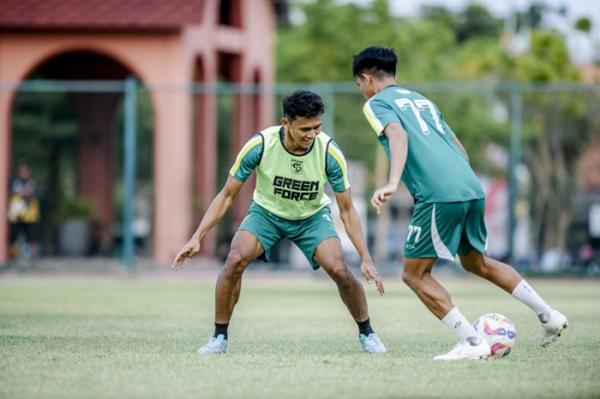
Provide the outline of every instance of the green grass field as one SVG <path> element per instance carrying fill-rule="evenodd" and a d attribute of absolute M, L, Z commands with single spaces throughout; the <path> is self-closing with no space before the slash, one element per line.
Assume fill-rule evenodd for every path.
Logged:
<path fill-rule="evenodd" d="M 581 398 L 600 397 L 600 283 L 596 281 L 531 281 L 537 289 L 553 305 L 569 316 L 571 324 L 559 342 L 546 349 L 537 346 L 538 324 L 530 310 L 488 283 L 477 280 L 443 280 L 461 309 L 471 320 L 486 312 L 501 312 L 513 320 L 518 330 L 518 343 L 510 357 L 499 360 L 440 363 L 431 361 L 432 356 L 447 350 L 454 344 L 455 337 L 434 318 L 400 281 L 388 281 L 386 297 L 378 298 L 372 286 L 368 287 L 372 324 L 389 348 L 386 355 L 369 355 L 361 351 L 357 338 L 356 326 L 343 306 L 332 283 L 324 279 L 295 281 L 247 279 L 231 325 L 229 353 L 224 356 L 199 358 L 196 354 L 197 345 L 205 342 L 212 332 L 213 312 L 213 281 L 107 278 L 92 280 L 51 277 L 0 278 L 0 398 L 176 397 L 213 398 L 371 398 L 428 397 L 529 398 L 536 397 Z"/>

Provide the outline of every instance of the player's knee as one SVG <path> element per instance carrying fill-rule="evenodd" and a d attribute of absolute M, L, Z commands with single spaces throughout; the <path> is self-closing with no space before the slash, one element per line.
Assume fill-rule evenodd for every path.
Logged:
<path fill-rule="evenodd" d="M 354 277 L 348 268 L 343 262 L 339 262 L 332 268 L 329 274 L 336 283 L 341 286 L 348 287 L 352 285 L 354 281 Z"/>
<path fill-rule="evenodd" d="M 402 279 L 404 283 L 410 287 L 414 280 L 414 278 L 411 274 L 406 272 L 406 270 L 404 270 L 402 274 Z"/>
<path fill-rule="evenodd" d="M 248 263 L 239 251 L 232 249 L 228 255 L 226 262 L 225 267 L 223 271 L 225 277 L 231 279 L 235 279 L 240 278 L 245 268 Z"/>
<path fill-rule="evenodd" d="M 463 268 L 469 272 L 470 272 L 479 276 L 484 276 L 486 273 L 486 267 L 485 263 L 483 259 L 465 259 L 462 263 Z"/>
<path fill-rule="evenodd" d="M 413 272 L 404 268 L 403 274 L 402 275 L 402 279 L 405 284 L 410 287 L 413 288 L 418 286 L 420 281 L 420 276 Z"/>

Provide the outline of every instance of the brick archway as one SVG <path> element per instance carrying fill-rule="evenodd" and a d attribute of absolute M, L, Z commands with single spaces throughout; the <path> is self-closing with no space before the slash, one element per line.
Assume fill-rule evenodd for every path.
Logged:
<path fill-rule="evenodd" d="M 112 229 L 117 210 L 113 203 L 115 182 L 118 178 L 119 165 L 117 161 L 121 155 L 117 150 L 119 146 L 120 126 L 116 125 L 116 112 L 123 99 L 123 92 L 70 92 L 65 94 L 74 111 L 77 128 L 77 136 L 75 168 L 75 194 L 90 201 L 94 210 L 94 246 L 97 252 L 106 253 L 112 247 Z M 31 77 L 54 80 L 123 80 L 130 76 L 135 76 L 135 72 L 115 58 L 102 52 L 85 49 L 69 49 L 44 58 L 30 69 L 23 79 L 28 81 Z M 48 192 L 46 210 L 56 210 L 57 187 L 56 172 L 52 171 L 44 191 Z M 53 152 L 64 154 L 64 145 L 53 145 Z M 18 92 L 14 94 L 9 111 L 10 116 L 14 111 L 14 103 Z M 45 222 L 53 222 L 52 218 L 45 217 Z M 15 133 L 9 130 L 10 135 Z"/>
<path fill-rule="evenodd" d="M 165 85 L 165 76 L 181 77 L 181 74 L 173 71 L 185 71 L 183 60 L 167 63 L 163 56 L 149 51 L 152 47 L 138 39 L 126 41 L 121 38 L 107 37 L 89 37 L 84 40 L 80 37 L 27 37 L 26 44 L 16 41 L 6 41 L 0 45 L 0 53 L 14 54 L 11 58 L 0 56 L 0 82 L 13 84 L 9 90 L 0 90 L 0 222 L 0 261 L 8 258 L 7 234 L 7 189 L 10 176 L 11 152 L 11 113 L 15 96 L 15 90 L 19 83 L 42 65 L 46 65 L 61 56 L 86 53 L 112 60 L 114 65 L 120 65 L 121 72 L 114 68 L 107 78 L 117 78 L 126 72 L 139 77 L 145 85 Z M 172 256 L 176 243 L 184 242 L 189 233 L 191 201 L 188 194 L 191 190 L 189 168 L 190 159 L 189 142 L 190 129 L 189 118 L 190 113 L 188 96 L 182 92 L 159 91 L 151 92 L 150 99 L 154 113 L 154 204 L 153 257 L 158 260 L 166 261 Z M 103 219 L 107 222 L 113 215 L 107 204 L 104 208 Z M 112 105 L 107 101 L 99 106 L 110 114 Z M 99 186 L 91 185 L 81 190 L 98 191 Z M 101 116 L 95 121 L 88 121 L 92 126 L 102 122 Z M 81 166 L 86 169 L 82 174 L 91 173 L 92 168 Z M 101 149 L 97 149 L 97 157 L 101 159 Z M 79 102 L 85 105 L 86 99 L 80 98 Z M 105 142 L 104 152 L 111 146 Z M 78 78 L 89 78 L 85 76 L 74 76 Z M 149 42 L 154 40 L 143 38 Z M 110 181 L 106 175 L 105 181 Z"/>

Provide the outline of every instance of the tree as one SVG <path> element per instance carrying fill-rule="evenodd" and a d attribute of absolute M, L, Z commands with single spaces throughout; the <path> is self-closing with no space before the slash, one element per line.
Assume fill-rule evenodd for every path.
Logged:
<path fill-rule="evenodd" d="M 494 18 L 484 6 L 475 3 L 471 3 L 462 11 L 457 16 L 455 24 L 455 29 L 458 41 L 461 42 L 476 38 L 495 38 L 497 39 L 502 31 L 503 23 L 500 19 Z"/>
<path fill-rule="evenodd" d="M 574 179 L 576 163 L 582 151 L 590 140 L 592 129 L 586 125 L 589 121 L 589 106 L 582 95 L 577 96 L 567 92 L 557 92 L 543 93 L 537 92 L 524 95 L 525 106 L 524 111 L 528 117 L 529 122 L 525 129 L 524 144 L 524 162 L 528 165 L 533 177 L 532 201 L 533 221 L 533 243 L 538 253 L 553 248 L 564 253 L 567 233 L 572 217 L 575 183 Z M 540 30 L 532 32 L 529 52 L 515 58 L 508 75 L 519 81 L 547 83 L 552 82 L 570 82 L 579 80 L 578 72 L 570 62 L 568 52 L 564 38 L 558 32 L 547 30 Z"/>
<path fill-rule="evenodd" d="M 581 17 L 576 20 L 575 25 L 575 29 L 585 33 L 590 33 L 592 30 L 592 23 L 590 19 L 586 17 Z"/>
<path fill-rule="evenodd" d="M 397 77 L 400 82 L 447 81 L 463 81 L 497 75 L 504 56 L 497 39 L 500 22 L 492 18 L 487 10 L 479 6 L 468 6 L 462 14 L 456 15 L 441 7 L 423 8 L 424 17 L 416 20 L 397 19 L 390 15 L 388 0 L 378 0 L 366 5 L 340 4 L 332 0 L 318 0 L 298 7 L 305 17 L 301 24 L 282 28 L 278 34 L 277 71 L 278 80 L 284 82 L 353 81 L 350 68 L 351 56 L 365 47 L 376 44 L 393 47 L 398 55 Z M 487 95 L 468 93 L 443 95 L 432 91 L 424 94 L 433 96 L 439 102 L 447 120 L 456 128 L 468 148 L 476 148 L 483 142 L 498 139 L 506 142 L 503 123 L 496 120 L 491 113 L 495 99 Z M 335 95 L 335 137 L 350 159 L 363 160 L 371 169 L 374 165 L 377 142 L 371 138 L 370 130 L 359 110 L 364 101 L 357 91 L 353 94 Z M 479 151 L 473 151 L 475 166 L 485 166 Z M 462 30 L 463 43 L 457 39 L 457 29 Z M 479 25 L 473 18 L 483 19 Z"/>

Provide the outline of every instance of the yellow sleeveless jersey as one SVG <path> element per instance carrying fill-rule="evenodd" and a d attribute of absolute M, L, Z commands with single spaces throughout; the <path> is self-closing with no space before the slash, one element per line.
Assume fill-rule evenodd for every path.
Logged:
<path fill-rule="evenodd" d="M 253 201 L 277 216 L 290 220 L 297 220 L 309 218 L 332 201 L 324 192 L 324 185 L 329 182 L 335 192 L 343 192 L 349 188 L 346 163 L 342 153 L 328 135 L 323 132 L 317 135 L 311 148 L 304 155 L 293 154 L 284 147 L 282 139 L 283 130 L 282 126 L 273 126 L 262 131 L 250 139 L 242 149 L 230 171 L 230 175 L 243 182 L 254 169 L 257 174 L 256 186 L 253 197 Z"/>

